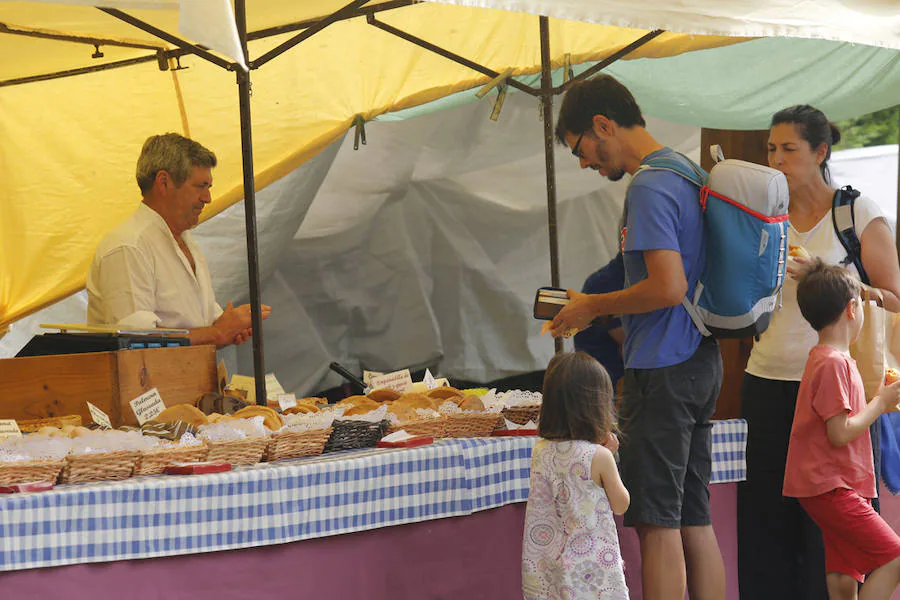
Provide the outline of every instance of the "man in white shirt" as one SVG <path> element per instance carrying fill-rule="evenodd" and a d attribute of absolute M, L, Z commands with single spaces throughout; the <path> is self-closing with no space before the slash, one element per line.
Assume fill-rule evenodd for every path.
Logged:
<path fill-rule="evenodd" d="M 235 308 L 229 301 L 224 311 L 216 302 L 206 261 L 187 230 L 197 226 L 202 209 L 211 201 L 212 169 L 218 163 L 215 154 L 198 143 L 175 133 L 149 137 L 144 144 L 137 165 L 137 181 L 144 200 L 135 212 L 102 240 L 95 254 L 86 282 L 89 299 L 88 322 L 92 324 L 114 324 L 137 329 L 168 328 L 189 329 L 191 344 L 214 344 L 220 347 L 230 344 L 241 344 L 252 335 L 250 306 L 246 304 Z M 272 310 L 263 304 L 261 318 L 266 319 Z"/>

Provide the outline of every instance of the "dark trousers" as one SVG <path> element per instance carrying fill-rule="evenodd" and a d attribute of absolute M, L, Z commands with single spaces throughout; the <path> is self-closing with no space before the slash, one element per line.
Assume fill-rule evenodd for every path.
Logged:
<path fill-rule="evenodd" d="M 741 600 L 827 600 L 824 560 L 824 548 L 820 530 L 795 499 L 782 497 L 787 450 L 799 386 L 799 382 L 768 380 L 745 374 L 741 393 L 742 417 L 748 421 L 747 454 L 747 480 L 739 483 L 737 512 L 739 589 Z"/>

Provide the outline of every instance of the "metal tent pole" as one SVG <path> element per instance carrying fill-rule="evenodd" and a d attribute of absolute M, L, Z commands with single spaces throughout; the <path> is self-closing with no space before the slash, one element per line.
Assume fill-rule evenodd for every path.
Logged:
<path fill-rule="evenodd" d="M 560 284 L 559 263 L 559 252 L 557 230 L 557 209 L 555 162 L 555 152 L 553 138 L 553 93 L 549 37 L 549 19 L 545 16 L 539 16 L 541 56 L 541 94 L 545 160 L 550 259 L 551 285 L 558 288 Z M 554 342 L 556 352 L 561 352 L 563 348 L 563 342 L 561 338 L 555 338 Z"/>
<path fill-rule="evenodd" d="M 264 353 L 260 290 L 259 262 L 255 196 L 255 183 L 253 161 L 252 132 L 250 105 L 251 86 L 249 70 L 236 69 L 239 99 L 239 107 L 242 153 L 242 160 L 248 266 L 253 335 L 252 341 L 256 402 L 261 405 L 266 405 Z M 246 0 L 235 0 L 234 6 L 236 22 L 246 64 L 250 65 L 247 43 Z"/>

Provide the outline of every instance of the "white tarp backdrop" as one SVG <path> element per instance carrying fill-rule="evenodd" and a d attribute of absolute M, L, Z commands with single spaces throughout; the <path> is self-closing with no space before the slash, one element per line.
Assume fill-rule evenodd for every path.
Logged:
<path fill-rule="evenodd" d="M 368 124 L 368 144 L 354 152 L 352 134 L 257 195 L 262 298 L 275 309 L 264 325 L 266 370 L 275 373 L 286 390 L 306 395 L 344 382 L 326 367 L 335 359 L 357 373 L 362 368 L 385 370 L 438 364 L 441 375 L 483 381 L 544 368 L 554 349 L 549 337 L 539 338 L 539 324 L 530 317 L 535 288 L 549 283 L 549 259 L 542 126 L 536 100 L 521 94 L 508 96 L 498 123 L 490 121 L 487 100 L 400 122 Z M 557 148 L 561 274 L 563 284 L 579 288 L 586 275 L 606 263 L 614 253 L 625 183 L 611 184 L 591 170 L 582 171 L 564 148 Z M 243 202 L 201 225 L 194 233 L 209 262 L 218 301 L 246 302 L 247 284 Z M 14 324 L 0 343 L 0 356 L 12 356 L 44 322 L 82 322 L 85 318 L 85 301 L 83 292 Z M 649 119 L 650 129 L 661 141 L 698 157 L 700 129 Z M 251 346 L 223 351 L 230 370 L 252 375 Z"/>

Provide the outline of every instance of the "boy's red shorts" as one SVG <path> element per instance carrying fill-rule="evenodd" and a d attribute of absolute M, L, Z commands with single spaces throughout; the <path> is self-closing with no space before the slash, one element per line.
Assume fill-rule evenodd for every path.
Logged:
<path fill-rule="evenodd" d="M 801 505 L 822 531 L 825 550 L 826 573 L 836 572 L 848 575 L 862 583 L 865 575 L 900 556 L 900 538 L 872 507 L 870 502 L 854 491 L 846 488 L 839 488 L 815 497 L 798 498 Z"/>

